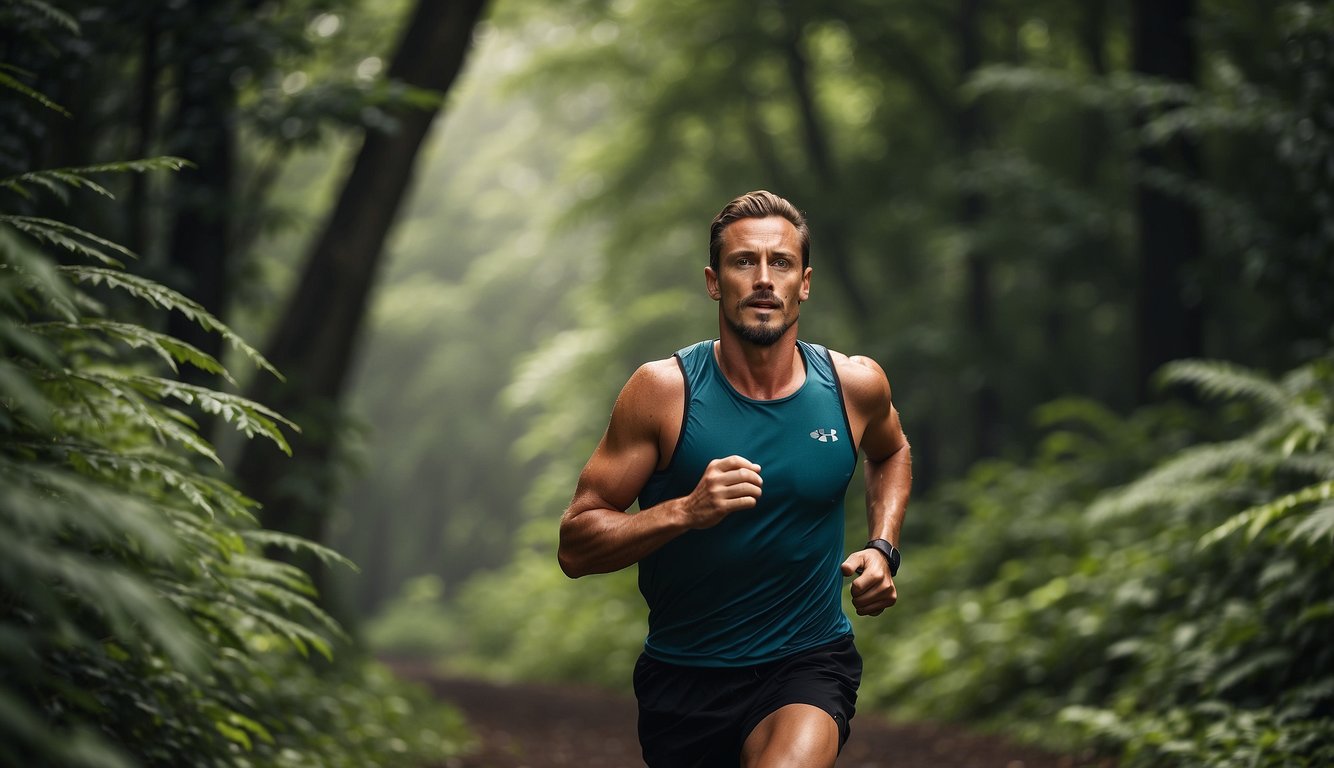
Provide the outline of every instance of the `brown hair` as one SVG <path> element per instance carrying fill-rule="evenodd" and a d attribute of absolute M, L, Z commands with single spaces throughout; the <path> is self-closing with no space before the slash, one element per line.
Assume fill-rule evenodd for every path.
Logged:
<path fill-rule="evenodd" d="M 809 267 L 810 234 L 805 218 L 801 212 L 786 199 L 765 190 L 757 190 L 742 195 L 729 202 L 713 220 L 710 230 L 710 266 L 716 272 L 719 268 L 722 234 L 726 227 L 739 219 L 750 218 L 783 217 L 792 223 L 797 230 L 801 243 L 802 269 Z"/>

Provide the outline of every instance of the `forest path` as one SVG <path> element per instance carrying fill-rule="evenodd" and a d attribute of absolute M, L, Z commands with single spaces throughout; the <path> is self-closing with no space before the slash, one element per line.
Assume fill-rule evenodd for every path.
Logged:
<path fill-rule="evenodd" d="M 440 768 L 643 768 L 636 736 L 636 707 L 632 696 L 584 685 L 529 683 L 500 684 L 472 679 L 442 677 L 417 665 L 391 664 L 403 677 L 425 684 L 441 699 L 455 704 L 465 715 L 481 743 L 477 752 Z M 1014 744 L 996 736 L 970 733 L 952 725 L 894 724 L 877 715 L 860 712 L 853 721 L 852 734 L 837 764 L 844 768 L 1107 768 L 1111 762 L 1048 753 L 1028 746 Z"/>

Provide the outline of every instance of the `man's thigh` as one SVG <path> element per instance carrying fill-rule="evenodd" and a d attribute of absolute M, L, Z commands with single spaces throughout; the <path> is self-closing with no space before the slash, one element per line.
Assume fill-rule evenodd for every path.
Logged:
<path fill-rule="evenodd" d="M 834 725 L 834 755 L 847 739 L 861 675 L 861 659 L 850 637 L 769 664 L 743 668 L 697 668 L 672 665 L 641 656 L 634 673 L 635 694 L 639 702 L 639 734 L 645 762 L 653 768 L 661 766 L 671 768 L 724 766 L 734 768 L 740 763 L 743 746 L 767 719 L 773 724 L 795 727 L 804 722 L 810 725 L 808 737 L 828 733 L 827 728 Z M 755 743 L 785 745 L 787 741 L 762 738 Z M 817 717 L 791 719 L 794 712 Z"/>
<path fill-rule="evenodd" d="M 795 726 L 804 724 L 822 733 L 827 725 L 836 726 L 836 754 L 848 738 L 862 672 L 862 660 L 850 636 L 834 642 L 759 668 L 762 683 L 753 700 L 743 730 L 747 740 L 758 727 L 777 712 L 785 711 L 784 719 L 791 718 L 788 724 Z M 802 708 L 791 708 L 791 705 L 806 705 Z"/>
<path fill-rule="evenodd" d="M 824 710 L 807 704 L 789 704 L 770 714 L 748 736 L 742 750 L 741 767 L 746 768 L 833 768 L 841 747 L 840 729 L 836 721 Z"/>

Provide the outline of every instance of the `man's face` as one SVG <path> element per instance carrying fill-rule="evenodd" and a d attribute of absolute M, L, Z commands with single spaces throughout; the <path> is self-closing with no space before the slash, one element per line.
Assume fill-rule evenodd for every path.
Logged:
<path fill-rule="evenodd" d="M 710 266 L 705 269 L 707 286 L 711 297 L 720 302 L 720 311 L 725 323 L 744 341 L 762 346 L 775 344 L 798 319 L 800 303 L 809 298 L 810 269 L 802 267 L 800 237 L 794 225 L 785 218 L 775 216 L 764 218 L 746 218 L 735 221 L 723 230 L 717 273 Z"/>

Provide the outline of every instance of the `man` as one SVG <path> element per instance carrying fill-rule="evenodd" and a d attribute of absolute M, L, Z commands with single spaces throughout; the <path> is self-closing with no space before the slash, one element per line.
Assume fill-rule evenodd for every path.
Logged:
<path fill-rule="evenodd" d="M 637 369 L 615 403 L 607 431 L 583 471 L 560 528 L 559 562 L 569 577 L 613 571 L 639 563 L 639 586 L 650 608 L 648 636 L 634 675 L 643 758 L 653 768 L 696 766 L 832 766 L 848 735 L 862 665 L 841 602 L 843 577 L 851 577 L 851 602 L 860 615 L 877 615 L 895 603 L 899 534 L 911 487 L 911 457 L 885 374 L 875 362 L 798 341 L 798 317 L 810 292 L 809 233 L 802 213 L 781 197 L 761 190 L 732 200 L 712 222 L 706 290 L 718 304 L 720 335 Z M 843 499 L 859 450 L 865 454 L 868 547 L 843 558 Z M 640 512 L 626 513 L 638 498 Z"/>

